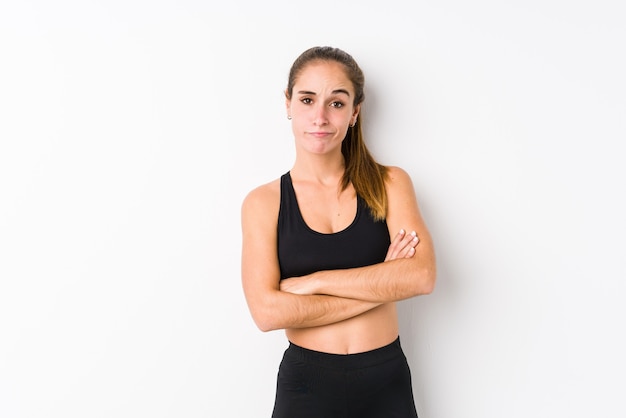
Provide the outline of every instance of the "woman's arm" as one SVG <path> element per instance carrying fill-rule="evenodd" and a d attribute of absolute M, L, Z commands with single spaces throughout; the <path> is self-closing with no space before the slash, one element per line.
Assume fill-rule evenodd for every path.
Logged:
<path fill-rule="evenodd" d="M 305 276 L 283 280 L 280 284 L 281 290 L 295 294 L 314 295 L 329 295 L 371 302 L 384 303 L 400 300 L 433 292 L 436 278 L 436 264 L 432 239 L 420 214 L 411 179 L 405 171 L 396 167 L 390 167 L 386 187 L 388 198 L 387 224 L 391 232 L 402 227 L 419 237 L 419 243 L 415 248 L 414 254 L 409 258 L 397 258 L 386 262 L 364 267 L 340 270 L 321 271 Z"/>
<path fill-rule="evenodd" d="M 290 328 L 301 328 L 325 325 L 341 321 L 358 315 L 380 305 L 380 303 L 326 295 L 301 295 L 280 291 L 280 275 L 277 251 L 277 239 L 276 232 L 280 197 L 279 182 L 273 182 L 252 191 L 244 200 L 242 208 L 242 283 L 247 303 L 255 323 L 263 331 Z M 407 250 L 399 249 L 396 256 Z"/>

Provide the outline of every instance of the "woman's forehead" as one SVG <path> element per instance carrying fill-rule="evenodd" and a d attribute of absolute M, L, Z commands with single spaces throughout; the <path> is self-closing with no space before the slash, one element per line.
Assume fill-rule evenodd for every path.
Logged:
<path fill-rule="evenodd" d="M 305 65 L 296 80 L 294 86 L 294 92 L 298 92 L 302 88 L 309 89 L 316 88 L 320 88 L 336 90 L 346 90 L 350 92 L 354 91 L 352 83 L 348 77 L 343 65 L 333 61 L 316 61 Z"/>

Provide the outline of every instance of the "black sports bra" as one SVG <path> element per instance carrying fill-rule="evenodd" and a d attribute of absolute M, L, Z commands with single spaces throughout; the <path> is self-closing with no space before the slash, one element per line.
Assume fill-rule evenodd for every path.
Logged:
<path fill-rule="evenodd" d="M 384 261 L 390 242 L 388 229 L 385 221 L 375 221 L 369 209 L 361 197 L 357 195 L 357 213 L 352 223 L 342 231 L 326 234 L 312 230 L 305 222 L 300 211 L 289 172 L 281 176 L 281 193 L 277 237 L 281 279 L 300 276 L 322 270 L 345 269 L 375 264 Z"/>

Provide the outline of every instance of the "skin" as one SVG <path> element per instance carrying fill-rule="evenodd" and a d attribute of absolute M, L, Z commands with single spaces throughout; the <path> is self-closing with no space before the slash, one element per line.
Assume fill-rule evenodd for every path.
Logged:
<path fill-rule="evenodd" d="M 389 167 L 388 178 L 385 185 L 389 202 L 386 220 L 392 240 L 385 261 L 378 264 L 359 268 L 318 272 L 305 276 L 280 280 L 276 231 L 280 198 L 280 178 L 254 189 L 245 198 L 242 207 L 242 282 L 247 302 L 253 318 L 262 331 L 284 329 L 288 339 L 296 344 L 313 350 L 339 354 L 364 352 L 389 344 L 399 335 L 395 301 L 433 292 L 436 276 L 434 251 L 431 237 L 421 216 L 411 180 L 405 171 L 397 167 Z M 296 150 L 296 158 L 291 175 L 299 206 L 305 221 L 310 228 L 322 233 L 336 233 L 350 225 L 356 214 L 356 195 L 353 187 L 341 190 L 341 181 L 344 171 L 344 161 L 341 151 L 341 144 L 349 126 L 356 121 L 361 107 L 353 104 L 354 90 L 341 65 L 334 62 L 312 62 L 305 67 L 294 85 L 291 100 L 286 100 L 287 114 L 291 117 Z"/>

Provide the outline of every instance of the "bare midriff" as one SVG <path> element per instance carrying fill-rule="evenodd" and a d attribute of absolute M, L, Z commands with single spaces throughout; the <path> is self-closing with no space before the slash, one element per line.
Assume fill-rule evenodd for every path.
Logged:
<path fill-rule="evenodd" d="M 323 326 L 309 328 L 287 329 L 286 336 L 293 344 L 312 350 L 334 354 L 354 354 L 373 350 L 389 344 L 398 337 L 398 323 L 395 303 L 386 303 L 352 318 L 336 323 Z"/>

